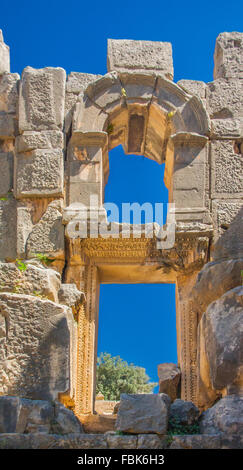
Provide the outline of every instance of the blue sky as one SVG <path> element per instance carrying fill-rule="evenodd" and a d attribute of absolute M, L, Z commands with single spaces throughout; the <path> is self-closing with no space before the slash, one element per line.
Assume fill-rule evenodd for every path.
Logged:
<path fill-rule="evenodd" d="M 61 66 L 68 72 L 75 71 L 102 74 L 106 73 L 107 38 L 168 41 L 172 43 L 175 74 L 174 80 L 187 79 L 201 80 L 208 82 L 213 80 L 213 55 L 216 37 L 222 31 L 242 31 L 243 4 L 238 0 L 219 0 L 199 2 L 193 1 L 172 1 L 156 0 L 150 2 L 142 0 L 104 1 L 44 0 L 40 2 L 11 0 L 11 2 L 2 2 L 0 24 L 6 42 L 11 48 L 11 71 L 21 73 L 24 67 L 29 66 L 40 68 L 46 66 Z M 153 381 L 157 381 L 157 363 L 169 361 L 176 362 L 175 307 L 174 286 L 148 284 L 131 286 L 101 286 L 99 344 L 99 350 L 121 355 L 126 360 L 145 367 Z M 161 202 L 167 200 L 167 193 L 163 184 L 163 167 L 142 157 L 124 156 L 123 151 L 119 147 L 111 152 L 111 168 L 110 177 L 106 191 L 106 201 L 115 202 Z"/>

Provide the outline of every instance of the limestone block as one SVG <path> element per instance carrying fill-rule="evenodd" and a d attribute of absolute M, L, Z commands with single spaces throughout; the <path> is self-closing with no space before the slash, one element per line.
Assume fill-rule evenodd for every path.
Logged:
<path fill-rule="evenodd" d="M 213 246 L 212 255 L 213 260 L 217 261 L 225 259 L 243 259 L 243 240 L 242 236 L 243 224 L 243 208 L 241 204 L 241 208 L 237 211 L 235 216 L 229 227 L 219 238 Z"/>
<path fill-rule="evenodd" d="M 237 32 L 224 32 L 219 34 L 216 41 L 216 45 L 214 55 L 214 79 L 221 78 L 219 77 L 236 79 L 239 78 L 243 78 L 243 33 Z"/>
<path fill-rule="evenodd" d="M 64 114 L 66 75 L 64 70 L 60 68 L 55 68 L 49 67 L 42 69 L 35 69 L 28 67 L 23 70 L 20 86 L 19 105 L 19 128 L 20 132 L 34 130 L 57 130 L 63 126 Z"/>
<path fill-rule="evenodd" d="M 204 163 L 195 163 L 188 164 L 179 164 L 175 163 L 174 167 L 173 190 L 173 199 L 175 203 L 177 208 L 192 208 L 205 207 L 206 194 L 205 181 L 205 177 L 206 167 Z"/>
<path fill-rule="evenodd" d="M 220 236 L 227 230 L 243 206 L 243 201 L 239 200 L 216 199 L 212 201 L 212 206 L 213 218 L 215 229 L 216 234 L 214 235 Z"/>
<path fill-rule="evenodd" d="M 243 182 L 242 178 L 243 170 L 243 161 L 241 155 L 233 152 L 233 142 L 229 140 L 230 141 L 212 141 L 211 145 L 212 165 L 212 198 L 241 198 L 243 195 Z"/>
<path fill-rule="evenodd" d="M 97 106 L 90 100 L 88 96 L 81 94 L 77 102 L 74 110 L 72 127 L 73 131 L 78 130 L 84 132 L 91 132 L 103 131 L 106 122 L 108 117 L 106 113 L 102 109 Z"/>
<path fill-rule="evenodd" d="M 212 128 L 211 130 L 211 134 L 212 138 L 216 139 L 227 138 L 236 138 L 241 137 L 242 133 L 242 119 L 234 119 L 228 118 L 230 119 L 212 119 L 211 124 Z"/>
<path fill-rule="evenodd" d="M 0 111 L 10 113 L 16 113 L 16 110 L 18 98 L 18 83 L 20 78 L 17 73 L 10 74 L 12 73 L 5 73 L 0 76 Z"/>
<path fill-rule="evenodd" d="M 207 84 L 202 81 L 200 81 L 183 79 L 177 82 L 177 84 L 184 90 L 188 93 L 196 96 L 203 101 L 204 105 L 205 104 L 206 96 L 206 90 Z"/>
<path fill-rule="evenodd" d="M 70 363 L 72 355 L 72 344 L 75 333 L 75 327 L 72 312 L 68 307 L 56 304 L 48 300 L 43 300 L 37 297 L 23 294 L 1 293 L 0 298 L 1 314 L 5 319 L 7 326 L 7 333 L 6 338 L 1 339 L 0 348 L 2 361 L 0 375 L 1 394 L 14 395 L 27 398 L 47 400 L 54 400 L 58 398 L 58 394 L 66 392 L 71 388 Z"/>
<path fill-rule="evenodd" d="M 66 435 L 62 435 L 42 433 L 25 434 L 21 433 L 15 434 L 8 433 L 0 434 L 0 449 L 71 449 L 107 449 L 106 437 L 99 434 L 86 434 L 74 433 Z"/>
<path fill-rule="evenodd" d="M 9 46 L 7 46 L 4 42 L 2 31 L 1 29 L 0 32 L 0 74 L 2 74 L 6 72 L 10 72 L 10 61 Z"/>
<path fill-rule="evenodd" d="M 58 296 L 59 302 L 70 307 L 74 307 L 74 308 L 78 306 L 84 301 L 85 297 L 84 293 L 77 289 L 76 284 L 62 284 L 58 292 Z"/>
<path fill-rule="evenodd" d="M 209 114 L 211 118 L 216 119 L 221 119 L 236 118 L 241 116 L 242 110 L 242 87 L 240 81 L 229 79 L 218 78 L 218 79 L 214 81 L 207 84 L 206 96 L 207 100 L 207 109 Z"/>
<path fill-rule="evenodd" d="M 217 435 L 199 434 L 197 435 L 177 435 L 173 436 L 173 440 L 170 446 L 170 449 L 220 449 L 221 447 L 221 441 L 219 436 Z"/>
<path fill-rule="evenodd" d="M 158 72 L 166 76 L 168 79 L 173 80 L 173 71 L 172 48 L 171 43 L 163 42 L 129 40 L 120 40 L 108 39 L 108 56 L 107 63 L 108 71 L 116 70 L 117 71 L 124 72 L 134 70 L 138 72 L 142 72 L 146 71 L 153 72 Z"/>
<path fill-rule="evenodd" d="M 202 332 L 205 337 L 205 348 L 209 363 L 211 381 L 215 390 L 221 390 L 233 383 L 237 378 L 241 366 L 243 362 L 243 334 L 241 325 L 243 321 L 243 287 L 236 287 L 226 293 L 216 301 L 210 304 L 201 320 L 202 324 Z"/>
<path fill-rule="evenodd" d="M 19 153 L 29 152 L 30 151 L 40 149 L 63 149 L 64 143 L 64 137 L 62 131 L 43 131 L 39 132 L 31 131 L 27 131 L 22 134 L 16 137 L 15 143 L 16 147 L 16 152 Z"/>
<path fill-rule="evenodd" d="M 69 93 L 79 94 L 80 92 L 85 90 L 89 84 L 93 82 L 102 77 L 101 75 L 90 74 L 86 73 L 75 72 L 71 72 L 68 76 L 67 78 L 66 87 L 66 92 Z"/>
<path fill-rule="evenodd" d="M 12 153 L 8 152 L 10 153 L 0 153 L 0 164 L 1 168 L 0 179 L 0 197 L 6 196 L 8 192 L 12 190 L 13 186 L 13 157 Z"/>
<path fill-rule="evenodd" d="M 36 432 L 41 433 L 47 433 L 51 431 L 51 424 L 54 418 L 54 410 L 53 405 L 49 401 L 41 400 L 36 400 L 20 399 L 20 408 L 16 431 L 19 432 L 30 433 L 34 433 Z"/>
<path fill-rule="evenodd" d="M 180 369 L 174 364 L 172 363 L 164 363 L 158 365 L 159 387 L 159 392 L 167 394 L 171 399 L 173 402 L 179 395 L 179 386 L 181 375 Z"/>
<path fill-rule="evenodd" d="M 81 432 L 83 432 L 82 426 L 80 422 L 73 412 L 60 403 L 55 403 L 54 408 L 55 411 L 54 418 L 51 431 L 55 434 L 83 433 Z"/>
<path fill-rule="evenodd" d="M 15 263 L 4 263 L 0 262 L 0 291 L 5 292 L 12 292 L 28 294 L 33 294 L 45 297 L 55 302 L 58 302 L 58 292 L 61 285 L 60 275 L 54 270 L 45 268 L 40 262 L 38 266 L 30 263 L 32 262 L 25 261 L 26 266 L 27 266 L 25 271 L 21 271 Z"/>
<path fill-rule="evenodd" d="M 241 270 L 243 270 L 243 258 L 241 259 L 231 259 L 207 263 L 200 272 L 197 278 L 197 280 L 192 292 L 195 308 L 199 314 L 203 314 L 209 305 L 220 297 L 226 292 L 238 286 L 241 281 Z"/>
<path fill-rule="evenodd" d="M 132 71 L 125 73 L 121 73 L 119 76 L 123 87 L 125 91 L 125 97 L 127 102 L 131 102 L 140 101 L 149 102 L 152 98 L 155 86 L 156 76 L 148 73 L 139 74 L 134 71 Z"/>
<path fill-rule="evenodd" d="M 203 413 L 200 418 L 200 430 L 202 434 L 215 434 L 224 433 L 229 436 L 230 435 L 237 435 L 239 439 L 243 432 L 243 397 L 235 395 L 231 396 L 227 396 L 218 401 L 212 408 L 210 408 Z"/>
<path fill-rule="evenodd" d="M 0 200 L 0 259 L 4 260 L 8 258 L 14 260 L 12 259 L 16 259 L 17 254 L 16 252 L 17 222 L 16 218 L 17 212 L 17 206 L 16 202 L 12 197 L 8 197 L 7 200 Z M 11 233 L 11 236 L 8 235 Z"/>
<path fill-rule="evenodd" d="M 34 150 L 30 155 L 20 154 L 16 156 L 15 174 L 16 188 L 15 187 L 17 198 L 26 197 L 36 197 L 34 196 L 42 197 L 61 196 L 63 193 L 63 152 L 59 149 L 53 149 L 51 150 Z"/>
<path fill-rule="evenodd" d="M 60 252 L 62 253 L 64 249 L 64 228 L 62 224 L 62 202 L 58 200 L 52 202 L 48 205 L 47 209 L 39 221 L 34 225 L 32 230 L 28 237 L 26 245 L 27 256 L 30 256 L 35 253 L 43 253 L 51 255 L 52 253 L 55 258 Z"/>
<path fill-rule="evenodd" d="M 155 434 L 139 434 L 138 437 L 137 449 L 163 449 L 167 448 L 167 446 L 166 437 L 163 438 Z"/>
<path fill-rule="evenodd" d="M 142 433 L 149 433 L 165 434 L 167 429 L 170 399 L 167 395 L 162 393 L 163 394 L 121 394 L 121 399 L 116 422 L 116 430 L 135 434 Z"/>
<path fill-rule="evenodd" d="M 4 139 L 5 138 L 14 137 L 17 133 L 17 128 L 16 119 L 14 115 L 13 114 L 9 114 L 5 112 L 0 112 L 0 138 Z"/>
<path fill-rule="evenodd" d="M 190 401 L 185 401 L 180 399 L 176 399 L 171 405 L 170 410 L 169 419 L 183 426 L 186 425 L 192 425 L 196 423 L 198 419 L 199 415 L 199 411 L 197 407 Z"/>
<path fill-rule="evenodd" d="M 18 397 L 0 396 L 0 433 L 7 433 L 24 432 L 25 427 L 19 425 L 20 417 L 21 399 Z"/>
<path fill-rule="evenodd" d="M 102 187 L 101 183 L 97 182 L 82 182 L 76 181 L 72 182 L 71 180 L 69 190 L 68 204 L 71 204 L 76 202 L 80 202 L 86 206 L 87 208 L 90 207 L 90 199 L 91 195 L 94 195 L 98 197 L 98 203 L 102 203 Z"/>
<path fill-rule="evenodd" d="M 119 103 L 122 97 L 122 85 L 117 73 L 113 71 L 113 72 L 108 73 L 93 83 L 89 84 L 85 92 L 92 102 L 96 104 L 99 108 L 106 109 L 115 103 Z"/>
<path fill-rule="evenodd" d="M 137 436 L 133 436 L 123 435 L 125 436 L 113 434 L 108 433 L 106 438 L 107 440 L 108 448 L 113 449 L 136 449 L 137 447 Z"/>

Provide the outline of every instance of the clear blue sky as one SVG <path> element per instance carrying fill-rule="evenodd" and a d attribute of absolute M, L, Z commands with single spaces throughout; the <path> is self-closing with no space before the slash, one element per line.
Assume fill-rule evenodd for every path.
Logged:
<path fill-rule="evenodd" d="M 222 31 L 242 31 L 243 3 L 238 0 L 219 0 L 199 2 L 193 1 L 170 1 L 156 0 L 152 2 L 141 0 L 106 1 L 42 0 L 41 2 L 13 0 L 2 2 L 0 24 L 6 43 L 11 47 L 11 71 L 21 73 L 24 67 L 29 66 L 40 68 L 46 66 L 61 66 L 68 72 L 75 71 L 106 74 L 106 60 L 107 38 L 167 41 L 172 42 L 175 74 L 175 82 L 183 78 L 210 82 L 213 78 L 213 55 L 216 37 Z M 145 366 L 150 377 L 156 381 L 157 375 L 156 369 L 158 363 L 168 361 L 176 362 L 174 286 L 149 285 L 121 286 L 101 286 L 99 346 L 99 351 L 108 351 L 138 365 Z M 166 200 L 167 195 L 162 183 L 163 168 L 153 162 L 141 157 L 124 156 L 120 148 L 111 151 L 111 171 L 106 193 L 106 200 L 117 202 L 143 202 L 147 201 L 160 202 Z"/>

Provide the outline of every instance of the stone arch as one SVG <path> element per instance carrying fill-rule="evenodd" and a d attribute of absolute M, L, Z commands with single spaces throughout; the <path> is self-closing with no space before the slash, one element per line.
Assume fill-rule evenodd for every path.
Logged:
<path fill-rule="evenodd" d="M 169 202 L 175 202 L 177 209 L 177 220 L 195 220 L 195 208 L 199 209 L 201 222 L 206 220 L 206 204 L 205 197 L 207 146 L 208 136 L 210 132 L 210 121 L 202 101 L 198 98 L 187 93 L 179 86 L 164 77 L 153 72 L 119 72 L 113 71 L 89 84 L 85 90 L 80 93 L 75 107 L 72 124 L 72 135 L 69 142 L 68 157 L 68 186 L 67 203 L 81 202 L 87 204 L 87 196 L 90 191 L 99 195 L 99 204 L 103 203 L 104 188 L 109 174 L 109 164 L 108 151 L 120 144 L 123 146 L 125 153 L 143 155 L 160 163 L 165 163 L 165 183 L 169 190 Z M 186 217 L 182 216 L 185 211 Z"/>

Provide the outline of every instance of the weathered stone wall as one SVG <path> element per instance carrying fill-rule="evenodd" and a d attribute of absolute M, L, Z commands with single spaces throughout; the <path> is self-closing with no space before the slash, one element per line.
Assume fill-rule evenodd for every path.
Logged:
<path fill-rule="evenodd" d="M 48 67 L 41 69 L 25 68 L 21 76 L 10 72 L 9 50 L 0 34 L 0 258 L 0 346 L 3 364 L 0 385 L 0 394 L 13 394 L 30 398 L 51 399 L 59 396 L 81 416 L 94 411 L 95 372 L 97 337 L 99 282 L 127 282 L 124 264 L 134 282 L 175 282 L 177 286 L 177 336 L 182 398 L 196 402 L 203 408 L 210 406 L 216 398 L 234 391 L 239 394 L 242 387 L 241 337 L 234 331 L 240 320 L 239 289 L 243 255 L 239 224 L 242 219 L 242 164 L 243 142 L 242 87 L 242 33 L 220 33 L 216 41 L 214 81 L 210 83 L 188 80 L 173 81 L 172 45 L 160 42 L 108 40 L 108 73 L 103 76 L 73 72 L 67 78 L 64 69 Z M 121 143 L 127 153 L 143 155 L 165 165 L 165 183 L 169 190 L 169 201 L 176 203 L 176 245 L 169 250 L 157 250 L 154 238 L 148 242 L 133 238 L 113 240 L 102 239 L 70 240 L 65 225 L 76 216 L 75 203 L 88 204 L 91 193 L 97 195 L 99 208 L 103 205 L 105 185 L 109 174 L 108 151 Z M 51 269 L 36 264 L 37 255 L 51 259 Z M 228 355 L 228 342 L 235 340 L 231 369 Z M 231 326 L 226 340 L 222 332 L 226 324 Z M 19 258 L 24 260 L 24 270 L 19 270 Z M 96 202 L 89 212 L 89 218 L 97 208 Z M 226 363 L 230 373 L 222 376 Z M 106 220 L 101 210 L 99 221 Z M 226 316 L 216 313 L 222 308 Z M 232 308 L 225 307 L 230 301 Z"/>

